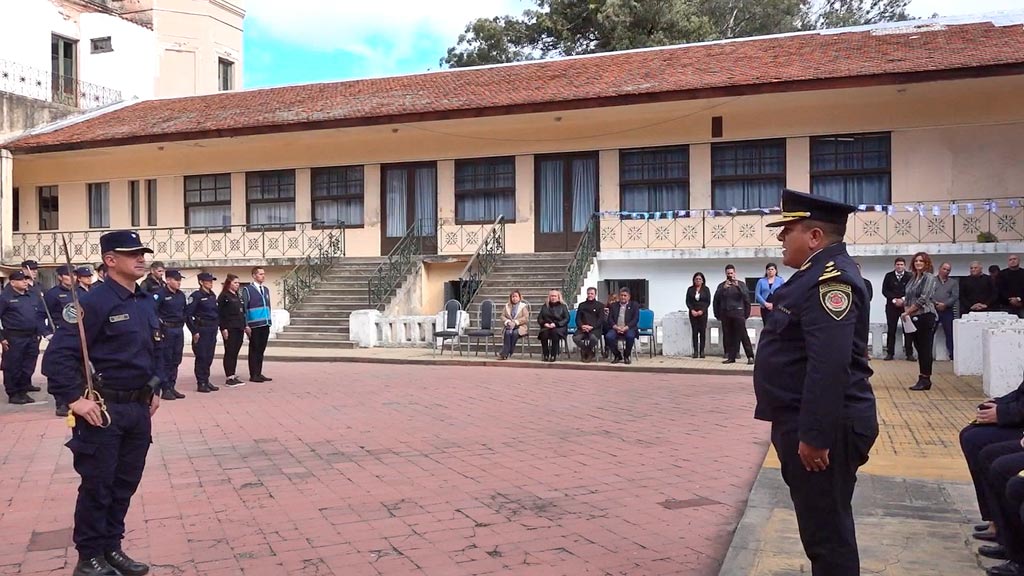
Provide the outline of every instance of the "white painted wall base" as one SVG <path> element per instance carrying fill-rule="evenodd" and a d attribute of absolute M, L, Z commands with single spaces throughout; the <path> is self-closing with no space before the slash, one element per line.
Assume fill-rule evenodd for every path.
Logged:
<path fill-rule="evenodd" d="M 1019 325 L 985 329 L 982 338 L 984 351 L 983 388 L 986 395 L 991 398 L 1002 396 L 1018 388 L 1024 375 L 1024 322 Z"/>
<path fill-rule="evenodd" d="M 380 311 L 372 309 L 354 311 L 350 314 L 349 323 L 349 328 L 350 340 L 354 342 L 357 347 L 364 348 L 371 348 L 377 346 L 377 322 L 381 315 Z"/>
<path fill-rule="evenodd" d="M 986 329 L 1002 327 L 1015 324 L 1022 321 L 1013 315 L 1002 312 L 972 312 L 954 321 L 954 373 L 959 376 L 968 375 L 983 375 L 985 358 L 983 343 L 983 334 Z"/>

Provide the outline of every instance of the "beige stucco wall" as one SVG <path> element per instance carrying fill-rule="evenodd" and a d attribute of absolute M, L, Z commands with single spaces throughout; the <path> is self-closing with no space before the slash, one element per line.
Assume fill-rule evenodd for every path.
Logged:
<path fill-rule="evenodd" d="M 787 137 L 787 184 L 797 189 L 808 189 L 808 135 L 892 131 L 893 203 L 950 199 L 1017 197 L 1024 170 L 1024 111 L 1017 96 L 1024 91 L 1024 76 L 912 85 L 765 95 L 563 112 L 556 114 L 536 114 L 404 125 L 396 132 L 389 126 L 331 130 L 16 156 L 13 180 L 21 188 L 22 231 L 36 230 L 35 186 L 59 183 L 62 229 L 86 228 L 85 183 L 110 180 L 112 192 L 128 179 L 159 178 L 160 191 L 159 227 L 184 225 L 182 174 L 232 172 L 232 212 L 236 225 L 245 223 L 244 171 L 296 167 L 298 187 L 297 214 L 308 214 L 308 167 L 364 164 L 365 225 L 345 233 L 348 256 L 377 256 L 380 245 L 380 163 L 438 160 L 438 204 L 441 218 L 454 217 L 454 159 L 502 155 L 516 155 L 517 221 L 506 228 L 508 252 L 531 252 L 534 245 L 534 154 L 594 150 L 600 151 L 600 209 L 613 211 L 619 205 L 617 149 L 674 144 L 690 144 L 691 209 L 711 208 L 709 117 L 725 117 L 724 141 L 774 137 Z M 111 211 L 111 226 L 128 226 L 128 211 Z"/>
<path fill-rule="evenodd" d="M 442 309 L 444 305 L 444 283 L 448 281 L 457 280 L 466 265 L 466 261 L 455 261 L 451 262 L 424 262 L 422 278 L 422 314 L 434 314 Z"/>
<path fill-rule="evenodd" d="M 156 95 L 164 97 L 214 93 L 218 91 L 218 59 L 223 58 L 234 62 L 234 89 L 242 89 L 243 41 L 242 27 L 244 16 L 241 0 L 145 0 L 152 5 L 152 23 L 157 36 L 159 75 L 156 82 Z"/>

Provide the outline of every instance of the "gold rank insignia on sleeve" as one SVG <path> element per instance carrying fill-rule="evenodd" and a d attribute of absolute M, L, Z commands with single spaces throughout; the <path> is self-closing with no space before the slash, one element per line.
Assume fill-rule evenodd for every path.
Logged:
<path fill-rule="evenodd" d="M 835 269 L 834 261 L 830 261 L 826 263 L 825 268 L 823 272 L 819 278 L 819 282 L 825 280 L 839 276 L 841 276 L 842 272 Z"/>
<path fill-rule="evenodd" d="M 852 288 L 849 284 L 832 282 L 819 285 L 819 295 L 821 304 L 828 314 L 838 321 L 843 319 L 850 309 L 852 302 Z"/>

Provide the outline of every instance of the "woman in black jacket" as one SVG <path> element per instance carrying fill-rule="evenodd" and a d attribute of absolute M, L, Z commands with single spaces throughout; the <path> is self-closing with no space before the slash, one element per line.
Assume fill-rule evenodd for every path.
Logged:
<path fill-rule="evenodd" d="M 567 328 L 569 317 L 568 309 L 562 300 L 561 291 L 552 289 L 549 293 L 549 299 L 540 309 L 537 319 L 540 329 L 538 337 L 542 345 L 543 361 L 548 362 L 554 362 L 559 352 L 559 342 L 567 336 Z"/>
<path fill-rule="evenodd" d="M 705 276 L 700 271 L 693 275 L 692 285 L 687 290 L 685 299 L 689 314 L 692 336 L 693 358 L 704 358 L 707 332 L 707 315 L 711 300 L 710 291 L 706 284 Z"/>
<path fill-rule="evenodd" d="M 228 274 L 225 281 L 221 292 L 217 299 L 219 319 L 219 326 L 223 338 L 225 349 L 223 361 L 224 370 L 227 377 L 226 386 L 231 387 L 243 386 L 244 382 L 235 375 L 238 356 L 242 343 L 246 322 L 244 306 L 238 294 L 240 283 L 236 275 Z"/>

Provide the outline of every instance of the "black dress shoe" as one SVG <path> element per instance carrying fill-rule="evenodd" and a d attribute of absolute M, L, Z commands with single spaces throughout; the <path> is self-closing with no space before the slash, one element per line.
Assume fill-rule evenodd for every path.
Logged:
<path fill-rule="evenodd" d="M 749 357 L 748 359 L 747 357 L 747 364 L 749 365 L 753 365 L 755 361 L 753 357 Z"/>
<path fill-rule="evenodd" d="M 109 564 L 124 576 L 143 576 L 149 572 L 149 565 L 137 561 L 129 557 L 122 551 L 119 550 L 105 553 L 105 557 Z"/>
<path fill-rule="evenodd" d="M 199 383 L 197 386 L 197 392 L 202 393 L 209 393 L 213 391 L 209 386 L 208 384 L 204 382 L 205 383 Z"/>
<path fill-rule="evenodd" d="M 39 392 L 43 389 L 37 386 L 31 385 L 27 387 L 26 392 Z"/>
<path fill-rule="evenodd" d="M 1024 576 L 1024 565 L 1014 561 L 1010 561 L 991 567 L 986 570 L 986 574 L 989 576 Z"/>
<path fill-rule="evenodd" d="M 894 360 L 894 356 L 891 354 L 886 354 L 884 358 L 885 361 L 890 361 Z"/>
<path fill-rule="evenodd" d="M 908 389 L 915 391 L 923 391 L 930 390 L 932 385 L 929 378 L 919 377 L 917 383 Z"/>
<path fill-rule="evenodd" d="M 170 401 L 178 399 L 177 397 L 172 391 L 168 389 L 163 391 L 160 396 L 162 400 L 166 400 Z"/>
<path fill-rule="evenodd" d="M 986 530 L 984 531 L 976 532 L 971 536 L 977 540 L 991 542 L 997 542 L 997 537 L 995 532 L 990 530 Z"/>
<path fill-rule="evenodd" d="M 171 391 L 175 396 L 178 399 L 182 399 L 186 397 L 186 395 L 178 391 L 174 388 L 172 388 Z"/>
<path fill-rule="evenodd" d="M 975 532 L 982 532 L 989 531 L 992 526 L 992 523 L 983 523 L 979 524 L 975 524 L 973 528 Z"/>
<path fill-rule="evenodd" d="M 9 396 L 9 403 L 16 405 L 25 405 L 34 403 L 34 400 L 24 392 L 19 392 Z"/>
<path fill-rule="evenodd" d="M 219 390 L 219 387 L 209 382 L 206 382 L 206 386 L 208 387 L 210 391 L 214 391 L 214 392 Z"/>
<path fill-rule="evenodd" d="M 699 356 L 698 352 L 693 352 L 691 356 L 693 358 L 698 358 Z"/>
<path fill-rule="evenodd" d="M 258 383 L 264 382 L 268 381 L 262 376 L 258 375 L 254 376 L 252 376 L 249 381 L 251 382 Z"/>
<path fill-rule="evenodd" d="M 623 361 L 624 361 L 624 363 L 628 365 L 632 363 L 631 358 L 630 356 L 626 356 Z"/>
<path fill-rule="evenodd" d="M 1000 560 L 1007 560 L 1007 551 L 1002 545 L 996 544 L 994 545 L 983 545 L 979 547 L 978 554 L 988 558 Z"/>
<path fill-rule="evenodd" d="M 722 360 L 722 364 L 731 364 L 736 362 L 736 360 L 734 359 L 727 359 L 723 361 Z"/>
<path fill-rule="evenodd" d="M 69 412 L 69 406 L 64 404 L 57 404 L 55 411 L 55 415 L 58 417 L 67 417 Z"/>
<path fill-rule="evenodd" d="M 704 357 L 705 359 L 705 354 L 706 353 L 702 352 L 699 354 L 699 358 L 703 359 Z"/>
<path fill-rule="evenodd" d="M 622 362 L 623 360 L 621 356 L 616 356 L 612 359 L 611 364 L 618 364 Z"/>
<path fill-rule="evenodd" d="M 103 556 L 89 559 L 80 560 L 73 571 L 73 576 L 122 576 L 122 573 L 110 565 Z"/>
<path fill-rule="evenodd" d="M 273 381 L 273 379 L 264 375 L 261 374 L 260 377 L 262 382 L 269 382 Z"/>
<path fill-rule="evenodd" d="M 906 356 L 906 361 L 910 362 L 914 362 L 916 361 L 916 357 L 912 354 L 910 354 Z"/>

